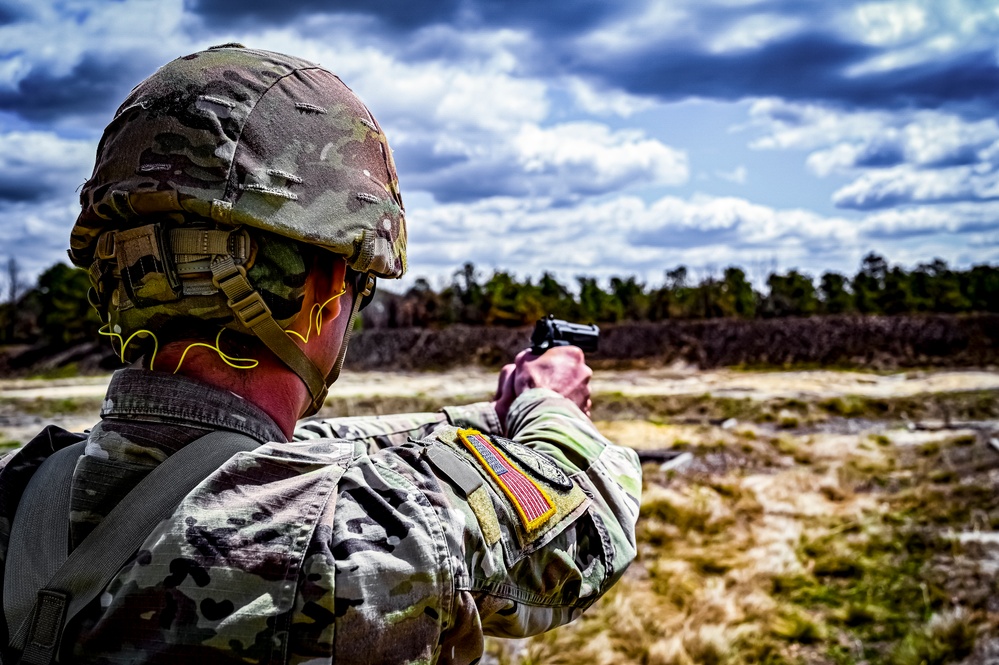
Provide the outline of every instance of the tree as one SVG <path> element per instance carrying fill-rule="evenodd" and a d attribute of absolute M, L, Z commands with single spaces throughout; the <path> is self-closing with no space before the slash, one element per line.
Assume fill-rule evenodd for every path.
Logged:
<path fill-rule="evenodd" d="M 811 277 L 791 269 L 785 276 L 771 274 L 767 282 L 770 291 L 765 301 L 765 313 L 771 316 L 781 317 L 790 316 L 810 316 L 818 311 L 818 303 Z"/>
<path fill-rule="evenodd" d="M 101 322 L 95 310 L 90 306 L 87 296 L 91 284 L 86 270 L 73 268 L 59 262 L 40 275 L 37 288 L 38 300 L 40 307 L 39 325 L 42 335 L 48 342 L 59 345 L 66 345 L 76 342 L 96 338 Z"/>
<path fill-rule="evenodd" d="M 741 268 L 730 266 L 724 270 L 723 285 L 725 315 L 736 316 L 742 318 L 753 318 L 756 313 L 758 296 L 747 279 L 745 273 Z"/>
<path fill-rule="evenodd" d="M 624 279 L 617 277 L 610 278 L 611 292 L 621 309 L 622 319 L 636 321 L 646 319 L 649 311 L 649 298 L 645 290 L 645 285 L 638 282 L 635 276 Z"/>
<path fill-rule="evenodd" d="M 475 324 L 479 324 L 484 322 L 487 307 L 483 288 L 478 282 L 478 274 L 473 264 L 469 262 L 464 264 L 462 268 L 454 273 L 451 288 L 455 301 L 454 306 L 457 311 L 456 321 Z"/>
<path fill-rule="evenodd" d="M 969 309 L 976 311 L 999 312 L 999 268 L 986 265 L 976 265 L 969 271 L 961 276 L 962 286 L 962 291 L 966 296 L 969 302 Z"/>
<path fill-rule="evenodd" d="M 613 296 L 602 289 L 595 278 L 581 276 L 576 278 L 580 286 L 579 296 L 579 320 L 584 323 L 597 322 L 615 322 L 621 319 L 621 308 Z"/>
<path fill-rule="evenodd" d="M 919 264 L 910 276 L 911 288 L 911 298 L 916 311 L 927 311 L 951 313 L 966 311 L 972 308 L 971 301 L 962 288 L 962 280 L 958 274 L 950 270 L 945 261 L 938 258 L 927 264 Z"/>
<path fill-rule="evenodd" d="M 876 314 L 882 311 L 878 301 L 885 287 L 885 282 L 888 271 L 888 265 L 884 258 L 871 251 L 862 261 L 861 268 L 853 280 L 852 287 L 854 298 L 854 305 L 858 312 L 865 314 Z"/>
<path fill-rule="evenodd" d="M 843 314 L 853 310 L 853 298 L 847 287 L 848 281 L 844 275 L 833 272 L 826 272 L 821 276 L 819 289 L 821 302 L 820 307 L 821 311 L 826 314 Z"/>

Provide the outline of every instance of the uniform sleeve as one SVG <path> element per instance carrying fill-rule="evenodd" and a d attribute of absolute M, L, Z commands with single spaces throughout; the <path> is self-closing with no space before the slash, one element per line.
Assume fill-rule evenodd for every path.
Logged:
<path fill-rule="evenodd" d="M 469 405 L 444 407 L 440 412 L 399 414 L 380 416 L 349 417 L 302 421 L 296 428 L 293 439 L 297 441 L 325 438 L 334 438 L 362 442 L 371 453 L 388 447 L 402 445 L 411 439 L 423 439 L 442 425 L 449 424 L 457 427 L 472 428 L 488 432 L 500 432 L 502 428 L 495 410 L 489 401 Z"/>
<path fill-rule="evenodd" d="M 328 512 L 328 525 L 316 534 L 325 554 L 307 561 L 320 561 L 336 575 L 326 586 L 334 593 L 328 611 L 335 620 L 336 654 L 357 663 L 417 662 L 475 663 L 482 657 L 483 635 L 518 637 L 539 633 L 575 619 L 621 576 L 635 554 L 634 533 L 641 481 L 637 455 L 606 440 L 573 404 L 548 390 L 532 390 L 518 397 L 508 415 L 511 439 L 470 427 L 442 425 L 426 437 L 368 453 L 359 442 L 356 457 L 339 484 L 335 509 Z M 454 417 L 460 425 L 470 425 L 474 419 Z M 318 564 L 309 569 L 309 575 L 320 574 Z"/>
<path fill-rule="evenodd" d="M 483 553 L 466 550 L 465 559 L 475 585 L 472 592 L 485 634 L 514 637 L 536 634 L 572 620 L 619 579 L 636 554 L 635 531 L 641 493 L 641 467 L 635 451 L 610 443 L 571 401 L 545 388 L 523 392 L 512 405 L 505 422 L 512 441 L 554 464 L 551 468 L 543 460 L 539 468 L 550 468 L 549 474 L 557 476 L 560 470 L 581 488 L 586 497 L 583 513 L 569 513 L 558 526 L 532 540 L 528 532 L 523 549 L 508 547 L 503 553 L 510 557 L 502 568 L 487 576 L 477 564 Z M 507 517 L 514 525 L 511 535 L 518 533 L 515 517 Z"/>

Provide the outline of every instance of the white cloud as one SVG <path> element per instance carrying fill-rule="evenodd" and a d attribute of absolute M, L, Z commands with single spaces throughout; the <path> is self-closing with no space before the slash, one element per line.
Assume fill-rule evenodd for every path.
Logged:
<path fill-rule="evenodd" d="M 764 132 L 750 144 L 757 149 L 811 149 L 805 161 L 810 171 L 823 178 L 832 174 L 853 177 L 852 181 L 836 190 L 832 196 L 833 203 L 841 207 L 860 209 L 966 201 L 985 201 L 999 197 L 999 124 L 994 119 L 968 120 L 955 114 L 934 110 L 887 112 L 848 112 L 812 105 L 795 104 L 776 100 L 762 100 L 752 105 L 750 125 Z"/>
<path fill-rule="evenodd" d="M 3 221 L 0 225 L 0 261 L 12 257 L 17 259 L 27 280 L 32 280 L 43 270 L 57 261 L 65 262 L 71 227 L 79 212 L 79 204 L 71 191 L 69 196 L 50 201 L 6 204 L 0 205 L 0 217 Z"/>
<path fill-rule="evenodd" d="M 911 3 L 891 2 L 881 2 L 860 5 L 853 8 L 854 20 L 858 33 L 858 37 L 863 41 L 873 45 L 891 45 L 911 38 L 921 34 L 927 25 L 927 16 L 925 11 L 920 7 Z"/>
<path fill-rule="evenodd" d="M 554 208 L 544 199 L 495 198 L 468 204 L 441 205 L 410 210 L 411 267 L 414 275 L 445 275 L 466 260 L 485 268 L 502 268 L 524 274 L 549 270 L 569 278 L 579 274 L 602 276 L 636 274 L 650 280 L 660 280 L 664 269 L 680 264 L 705 268 L 739 264 L 747 267 L 765 257 L 780 256 L 782 265 L 796 265 L 816 269 L 835 261 L 853 265 L 864 250 L 854 221 L 825 217 L 800 209 L 778 210 L 737 198 L 696 196 L 692 198 L 664 197 L 649 204 L 632 196 L 620 196 L 603 202 L 588 201 Z"/>
<path fill-rule="evenodd" d="M 889 169 L 867 172 L 849 184 L 837 190 L 833 195 L 833 202 L 840 207 L 866 209 L 912 203 L 931 203 L 966 200 L 990 200 L 999 197 L 999 173 L 976 174 L 971 167 L 965 166 L 931 170 L 918 170 L 906 165 Z"/>
<path fill-rule="evenodd" d="M 992 50 L 999 31 L 999 15 L 992 3 L 975 0 L 908 0 L 903 2 L 877 2 L 849 6 L 840 14 L 840 29 L 844 36 L 881 49 L 877 54 L 847 69 L 848 76 L 860 76 L 928 63 L 957 51 Z"/>
<path fill-rule="evenodd" d="M 602 116 L 614 115 L 626 118 L 637 112 L 646 110 L 655 106 L 655 102 L 647 98 L 631 95 L 624 92 L 611 89 L 598 89 L 582 79 L 575 77 L 570 77 L 565 80 L 564 85 L 578 107 L 587 113 Z"/>
<path fill-rule="evenodd" d="M 528 125 L 523 127 L 511 143 L 525 174 L 529 177 L 552 176 L 555 180 L 551 185 L 561 184 L 571 191 L 592 191 L 601 193 L 633 184 L 676 185 L 684 183 L 690 177 L 686 154 L 634 130 L 612 131 L 606 126 L 590 122 L 574 122 L 544 128 Z"/>
<path fill-rule="evenodd" d="M 715 176 L 720 179 L 741 185 L 746 183 L 748 176 L 748 171 L 744 165 L 740 165 L 731 171 L 715 171 Z"/>
<path fill-rule="evenodd" d="M 750 118 L 749 127 L 761 130 L 762 136 L 751 141 L 750 147 L 754 149 L 812 149 L 841 141 L 874 135 L 890 122 L 892 116 L 886 112 L 843 112 L 817 104 L 805 104 L 786 101 L 778 98 L 765 98 L 754 102 L 750 108 Z"/>
<path fill-rule="evenodd" d="M 138 53 L 157 59 L 176 58 L 175 46 L 188 42 L 182 29 L 185 18 L 182 0 L 124 0 L 112 3 L 57 0 L 48 2 L 24 2 L 21 10 L 31 18 L 0 26 L 0 42 L 3 54 L 18 54 L 14 59 L 20 62 L 16 67 L 5 68 L 2 79 L 5 86 L 14 87 L 33 70 L 41 70 L 52 76 L 66 76 L 87 54 L 96 53 L 114 60 L 115 54 Z"/>
<path fill-rule="evenodd" d="M 96 145 L 96 141 L 63 138 L 51 131 L 14 131 L 0 135 L 0 196 L 9 199 L 31 200 L 54 191 L 68 193 L 71 200 L 74 188 L 88 178 L 92 169 Z"/>
<path fill-rule="evenodd" d="M 612 57 L 640 50 L 647 46 L 659 44 L 666 39 L 674 39 L 697 36 L 696 13 L 676 2 L 647 2 L 641 11 L 629 14 L 598 27 L 576 40 L 579 48 L 596 56 Z"/>
<path fill-rule="evenodd" d="M 669 186 L 684 184 L 690 176 L 685 153 L 646 136 L 638 130 L 612 130 L 605 125 L 593 122 L 572 122 L 547 127 L 527 122 L 508 135 L 489 135 L 431 134 L 432 147 L 421 149 L 433 154 L 437 161 L 421 169 L 414 169 L 402 177 L 405 188 L 431 192 L 441 201 L 468 200 L 499 195 L 544 197 L 563 202 L 593 195 L 602 195 L 633 186 Z"/>
<path fill-rule="evenodd" d="M 708 50 L 714 53 L 721 53 L 756 49 L 778 39 L 785 38 L 798 31 L 805 25 L 801 19 L 775 14 L 756 14 L 738 21 L 712 37 L 708 43 Z"/>

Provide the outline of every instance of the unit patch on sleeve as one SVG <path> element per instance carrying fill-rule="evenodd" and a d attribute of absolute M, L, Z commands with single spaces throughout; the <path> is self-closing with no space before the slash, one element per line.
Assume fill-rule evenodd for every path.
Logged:
<path fill-rule="evenodd" d="M 537 480 L 543 483 L 549 484 L 562 491 L 569 491 L 573 489 L 574 483 L 564 471 L 550 458 L 525 445 L 521 444 L 509 439 L 493 435 L 490 440 L 502 451 L 519 463 L 522 469 Z"/>
<path fill-rule="evenodd" d="M 537 529 L 556 513 L 557 509 L 552 497 L 517 465 L 509 459 L 505 452 L 498 447 L 479 431 L 470 429 L 464 429 L 457 432 L 460 440 L 464 445 L 478 460 L 503 491 L 516 509 L 524 528 L 529 531 Z"/>

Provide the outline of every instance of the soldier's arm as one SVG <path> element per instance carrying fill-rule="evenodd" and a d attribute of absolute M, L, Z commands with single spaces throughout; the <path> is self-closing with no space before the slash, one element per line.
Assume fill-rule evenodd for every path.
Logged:
<path fill-rule="evenodd" d="M 483 634 L 515 637 L 538 633 L 573 620 L 617 580 L 635 554 L 634 533 L 641 481 L 637 455 L 604 439 L 574 403 L 545 388 L 524 391 L 505 412 L 512 440 L 487 433 L 482 441 L 474 431 L 443 425 L 425 439 L 366 453 L 359 444 L 354 461 L 339 484 L 336 508 L 328 512 L 329 526 L 317 531 L 324 554 L 317 553 L 309 565 L 310 575 L 332 565 L 336 578 L 327 585 L 336 596 L 322 599 L 337 624 L 336 635 L 381 635 L 381 639 L 363 641 L 364 663 L 392 662 L 398 644 L 427 644 L 427 656 L 448 654 L 454 662 L 469 662 L 481 655 Z M 358 640 L 345 639 L 336 647 L 357 656 Z"/>
<path fill-rule="evenodd" d="M 371 453 L 387 447 L 401 445 L 412 439 L 424 439 L 440 426 L 449 424 L 457 427 L 472 428 L 487 432 L 502 432 L 502 426 L 491 401 L 459 406 L 446 406 L 440 412 L 398 414 L 379 416 L 362 416 L 300 421 L 293 436 L 296 441 L 321 438 L 337 438 L 362 442 Z"/>
<path fill-rule="evenodd" d="M 476 604 L 485 634 L 519 636 L 535 634 L 570 621 L 591 604 L 618 579 L 635 555 L 634 529 L 638 514 L 641 486 L 641 468 L 635 452 L 609 442 L 573 402 L 548 389 L 532 389 L 521 394 L 511 405 L 504 424 L 512 440 L 554 462 L 551 474 L 563 473 L 583 491 L 585 509 L 576 516 L 571 511 L 549 531 L 524 532 L 521 517 L 508 509 L 513 502 L 501 492 L 492 493 L 497 514 L 507 513 L 503 532 L 512 545 L 503 551 L 504 565 L 490 573 L 479 565 L 489 542 L 479 542 L 476 549 L 465 551 L 465 558 L 472 580 L 471 598 Z M 548 488 L 553 495 L 558 488 Z"/>

